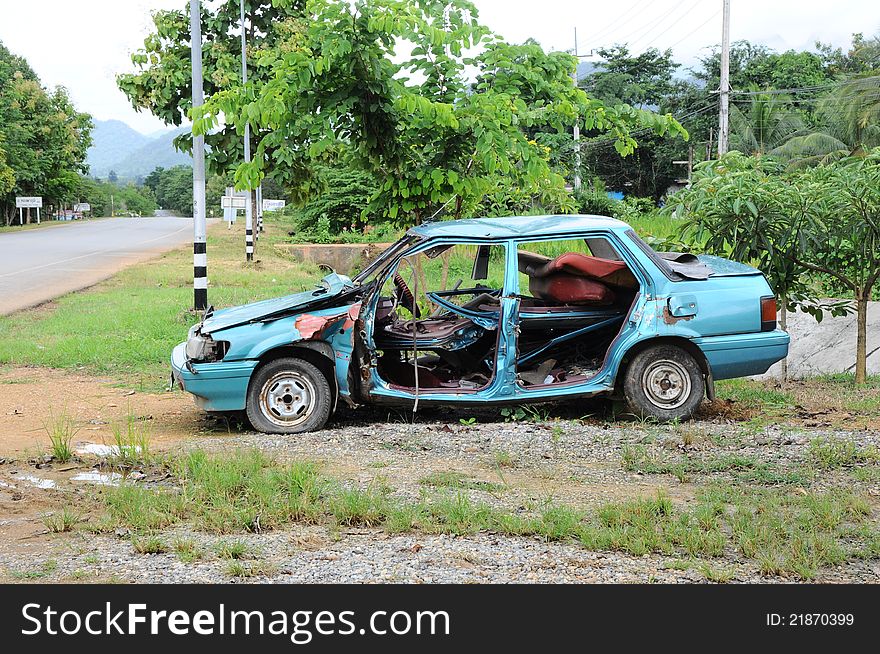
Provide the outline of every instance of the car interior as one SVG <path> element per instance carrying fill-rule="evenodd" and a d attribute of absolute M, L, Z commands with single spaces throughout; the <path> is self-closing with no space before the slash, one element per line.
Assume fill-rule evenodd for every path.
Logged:
<path fill-rule="evenodd" d="M 378 374 L 393 387 L 431 392 L 474 392 L 490 384 L 495 367 L 501 311 L 505 250 L 503 245 L 442 245 L 404 259 L 385 279 L 377 307 L 373 337 L 378 356 Z M 519 301 L 517 356 L 516 364 L 518 383 L 529 387 L 586 381 L 599 371 L 610 344 L 621 328 L 640 288 L 636 278 L 605 237 L 518 244 Z"/>

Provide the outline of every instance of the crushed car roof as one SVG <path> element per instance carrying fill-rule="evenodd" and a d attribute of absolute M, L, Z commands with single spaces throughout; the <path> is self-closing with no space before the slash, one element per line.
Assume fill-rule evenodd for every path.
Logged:
<path fill-rule="evenodd" d="M 424 238 L 449 237 L 514 238 L 524 236 L 550 236 L 570 232 L 578 232 L 594 229 L 630 229 L 627 224 L 609 217 L 594 215 L 554 215 L 518 216 L 441 221 L 425 223 L 408 231 Z"/>

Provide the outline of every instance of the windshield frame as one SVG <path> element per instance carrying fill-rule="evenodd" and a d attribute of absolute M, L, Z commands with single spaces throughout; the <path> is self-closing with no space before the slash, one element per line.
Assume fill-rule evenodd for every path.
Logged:
<path fill-rule="evenodd" d="M 424 241 L 424 237 L 408 232 L 406 234 L 380 254 L 377 258 L 362 271 L 355 276 L 352 281 L 356 285 L 361 286 L 368 282 L 369 278 L 373 277 L 383 269 L 389 260 L 396 258 L 398 254 Z"/>

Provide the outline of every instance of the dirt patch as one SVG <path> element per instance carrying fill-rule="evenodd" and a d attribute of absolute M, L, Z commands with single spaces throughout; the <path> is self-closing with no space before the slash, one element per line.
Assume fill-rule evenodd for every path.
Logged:
<path fill-rule="evenodd" d="M 190 396 L 179 391 L 160 393 L 146 393 L 115 387 L 115 380 L 97 378 L 66 371 L 32 367 L 0 367 L 0 456 L 19 458 L 48 450 L 50 444 L 46 428 L 51 428 L 53 418 L 66 412 L 80 428 L 73 439 L 74 446 L 90 443 L 113 443 L 114 426 L 122 425 L 131 417 L 144 420 L 148 426 L 150 444 L 161 450 L 180 440 L 218 429 L 217 423 L 195 407 Z"/>

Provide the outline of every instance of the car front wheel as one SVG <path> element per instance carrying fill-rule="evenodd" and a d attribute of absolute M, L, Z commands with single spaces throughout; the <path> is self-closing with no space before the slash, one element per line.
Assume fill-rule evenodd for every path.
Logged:
<path fill-rule="evenodd" d="M 306 361 L 295 358 L 278 358 L 263 365 L 254 373 L 249 387 L 247 401 L 247 416 L 254 428 L 264 433 L 289 434 L 300 433 L 320 429 L 328 420 L 332 407 L 332 390 L 326 378 L 318 368 Z"/>
<path fill-rule="evenodd" d="M 663 344 L 650 347 L 637 354 L 626 370 L 624 382 L 624 394 L 631 409 L 637 416 L 666 421 L 690 418 L 698 408 L 705 394 L 705 382 L 700 366 L 688 352 L 676 346 Z"/>

